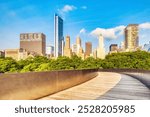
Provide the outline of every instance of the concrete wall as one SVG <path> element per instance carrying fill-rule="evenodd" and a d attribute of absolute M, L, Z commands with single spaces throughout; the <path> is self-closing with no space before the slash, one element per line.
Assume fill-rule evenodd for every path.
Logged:
<path fill-rule="evenodd" d="M 97 70 L 70 70 L 68 71 L 59 71 L 41 72 L 36 72 L 24 73 L 6 74 L 0 74 L 0 99 L 6 99 L 4 100 L 10 99 L 14 100 L 35 99 L 48 95 L 58 92 L 65 89 L 69 88 L 87 81 L 93 78 L 97 75 Z"/>

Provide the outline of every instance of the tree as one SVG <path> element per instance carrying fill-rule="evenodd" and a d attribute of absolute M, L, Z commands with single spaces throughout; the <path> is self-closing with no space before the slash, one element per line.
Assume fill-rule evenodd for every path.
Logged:
<path fill-rule="evenodd" d="M 14 59 L 10 58 L 1 58 L 0 61 L 0 72 L 18 72 L 18 69 L 19 67 L 17 63 Z"/>

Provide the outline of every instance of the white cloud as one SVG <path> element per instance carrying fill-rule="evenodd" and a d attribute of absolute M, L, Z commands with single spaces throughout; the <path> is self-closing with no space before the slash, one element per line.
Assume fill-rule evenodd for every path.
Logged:
<path fill-rule="evenodd" d="M 126 26 L 122 25 L 120 26 L 119 26 L 112 28 L 104 29 L 106 28 L 97 28 L 90 32 L 90 35 L 97 37 L 98 36 L 101 34 L 103 35 L 105 39 L 117 39 L 119 40 L 124 39 L 124 30 Z M 139 24 L 139 42 L 140 46 L 142 46 L 150 41 L 150 22 L 147 22 Z"/>
<path fill-rule="evenodd" d="M 60 9 L 57 9 L 59 14 L 63 17 L 64 21 L 65 19 L 66 13 L 68 13 L 72 11 L 77 9 L 78 8 L 72 5 L 64 5 L 66 6 L 62 6 L 64 7 Z"/>
<path fill-rule="evenodd" d="M 123 35 L 125 26 L 121 25 L 122 26 L 118 26 L 113 28 L 104 29 L 106 28 L 96 28 L 95 30 L 91 31 L 90 35 L 97 36 L 101 34 L 105 37 L 103 38 L 116 39 L 120 36 Z"/>
<path fill-rule="evenodd" d="M 70 5 L 65 5 L 60 11 L 64 13 L 67 12 L 72 11 L 78 8 L 74 7 L 76 6 Z"/>
<path fill-rule="evenodd" d="M 85 34 L 86 32 L 85 28 L 82 28 L 79 33 L 81 34 Z"/>
<path fill-rule="evenodd" d="M 150 22 L 145 22 L 147 23 L 143 23 L 139 25 L 139 28 L 142 29 L 150 29 Z"/>
<path fill-rule="evenodd" d="M 81 9 L 85 9 L 83 10 L 87 9 L 87 6 L 82 6 Z"/>

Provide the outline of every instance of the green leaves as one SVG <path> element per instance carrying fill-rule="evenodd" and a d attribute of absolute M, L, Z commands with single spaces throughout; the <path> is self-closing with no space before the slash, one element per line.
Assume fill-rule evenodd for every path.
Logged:
<path fill-rule="evenodd" d="M 137 52 L 132 52 L 116 53 L 109 55 L 108 54 L 104 60 L 99 59 L 95 59 L 91 57 L 87 58 L 88 59 L 83 60 L 79 57 L 75 55 L 74 54 L 71 58 L 63 56 L 64 57 L 59 57 L 56 59 L 49 59 L 45 57 L 41 56 L 37 56 L 33 58 L 32 57 L 28 58 L 25 60 L 15 61 L 14 59 L 10 58 L 0 58 L 0 72 L 22 72 L 41 71 L 62 70 L 81 69 L 92 69 L 94 68 L 99 69 L 97 68 L 106 69 L 119 68 L 124 69 L 122 68 L 137 69 L 141 69 L 150 70 L 150 53 L 143 51 L 135 51 Z"/>
<path fill-rule="evenodd" d="M 17 72 L 19 67 L 17 63 L 14 59 L 10 58 L 7 58 L 3 59 L 5 58 L 0 58 L 0 72 Z"/>

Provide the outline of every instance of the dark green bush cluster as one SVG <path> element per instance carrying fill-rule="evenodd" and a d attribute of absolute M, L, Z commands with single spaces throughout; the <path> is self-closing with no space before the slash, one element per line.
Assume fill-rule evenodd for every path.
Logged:
<path fill-rule="evenodd" d="M 134 69 L 141 69 L 150 70 L 150 53 L 142 51 L 135 51 L 137 52 L 132 52 L 116 53 L 109 55 L 108 54 L 104 60 L 99 59 L 95 59 L 91 57 L 87 58 L 88 59 L 83 60 L 79 57 L 75 55 L 70 58 L 66 57 L 59 57 L 55 60 L 56 59 L 47 59 L 46 57 L 38 56 L 37 56 L 33 58 L 28 58 L 25 60 L 16 61 L 11 58 L 0 58 L 0 72 L 21 72 L 38 71 L 42 71 L 61 70 L 82 69 L 91 69 L 95 68 L 106 69 L 116 68 L 127 69 L 127 68 Z"/>

